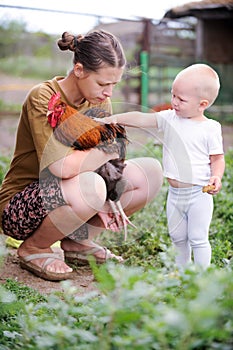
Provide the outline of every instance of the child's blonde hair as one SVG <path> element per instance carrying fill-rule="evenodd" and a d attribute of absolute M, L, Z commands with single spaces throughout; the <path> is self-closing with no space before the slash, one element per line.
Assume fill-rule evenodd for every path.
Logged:
<path fill-rule="evenodd" d="M 180 77 L 186 77 L 192 81 L 193 85 L 197 92 L 197 93 L 201 99 L 205 99 L 209 101 L 208 107 L 212 105 L 216 99 L 218 95 L 220 87 L 220 83 L 218 74 L 213 68 L 206 64 L 198 63 L 187 67 L 177 74 L 176 79 Z"/>

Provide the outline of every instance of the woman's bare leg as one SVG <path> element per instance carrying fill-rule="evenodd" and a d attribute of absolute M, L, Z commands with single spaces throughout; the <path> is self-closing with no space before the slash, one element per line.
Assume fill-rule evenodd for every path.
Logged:
<path fill-rule="evenodd" d="M 159 162 L 155 159 L 147 157 L 149 158 L 138 158 L 127 161 L 127 165 L 124 171 L 124 176 L 127 181 L 127 186 L 125 192 L 121 197 L 121 202 L 125 212 L 129 216 L 139 210 L 156 197 L 161 188 L 163 181 L 162 167 Z M 67 237 L 62 240 L 61 246 L 64 251 L 75 251 L 86 250 L 95 245 L 92 241 L 96 236 L 102 232 L 103 228 L 100 218 L 96 215 L 88 221 L 88 226 L 89 236 L 88 240 L 83 240 L 79 242 L 75 242 Z M 102 258 L 103 252 L 99 251 L 97 256 Z"/>
<path fill-rule="evenodd" d="M 60 207 L 54 210 L 44 219 L 42 223 L 32 236 L 31 236 L 22 243 L 18 250 L 18 255 L 21 257 L 25 257 L 32 254 L 52 252 L 50 246 L 57 241 L 62 240 L 67 235 L 71 233 L 97 213 L 104 205 L 106 197 L 106 189 L 104 181 L 100 176 L 94 173 L 83 173 L 70 181 L 65 179 L 65 185 L 62 184 L 62 188 L 64 192 L 64 196 L 68 202 L 68 205 Z M 73 270 L 62 261 L 56 260 L 46 267 L 47 271 L 62 273 L 71 271 Z M 41 259 L 34 259 L 33 264 L 41 267 L 43 264 L 45 259 L 39 258 Z M 77 209 L 80 213 L 76 213 Z"/>
<path fill-rule="evenodd" d="M 49 253 L 53 251 L 50 247 L 52 244 L 64 238 L 64 236 L 57 228 L 52 221 L 48 215 L 43 221 L 39 228 L 34 232 L 34 234 L 27 239 L 22 243 L 18 249 L 18 256 L 23 258 L 32 254 L 45 253 Z M 70 272 L 73 270 L 61 260 L 55 260 L 49 264 L 46 269 L 51 272 L 62 273 Z M 35 265 L 41 267 L 46 259 L 34 259 L 33 262 Z M 63 206 L 55 210 L 59 211 L 61 215 L 64 215 Z"/>
<path fill-rule="evenodd" d="M 83 176 L 74 178 L 70 181 L 66 179 L 62 184 L 63 194 L 69 205 L 55 209 L 43 222 L 36 232 L 21 245 L 18 251 L 19 256 L 23 257 L 32 254 L 42 252 L 51 252 L 50 246 L 55 242 L 61 240 L 61 246 L 64 251 L 78 251 L 88 249 L 96 244 L 92 240 L 103 231 L 103 224 L 98 216 L 95 214 L 102 209 L 105 201 L 106 191 L 102 180 L 97 176 L 92 177 L 91 173 L 89 173 L 89 180 Z M 128 216 L 142 208 L 156 196 L 162 185 L 163 180 L 161 164 L 153 158 L 137 158 L 139 159 L 129 160 L 124 171 L 124 176 L 127 181 L 127 185 L 125 193 L 121 196 L 121 201 L 125 211 Z M 68 238 L 67 235 L 83 224 L 83 222 L 88 222 L 89 230 L 89 239 L 76 242 Z M 56 260 L 47 266 L 48 271 L 63 273 L 72 270 L 62 261 Z M 38 259 L 33 261 L 36 265 L 41 266 L 45 259 Z M 99 257 L 103 257 L 104 252 L 99 251 Z"/>
<path fill-rule="evenodd" d="M 156 159 L 148 157 L 143 157 L 141 158 L 137 158 L 127 161 L 127 165 L 124 171 L 124 175 L 128 181 L 128 185 L 125 192 L 121 198 L 122 205 L 125 211 L 128 216 L 141 209 L 155 198 L 159 192 L 161 188 L 163 181 L 163 175 L 162 168 L 160 164 Z"/>

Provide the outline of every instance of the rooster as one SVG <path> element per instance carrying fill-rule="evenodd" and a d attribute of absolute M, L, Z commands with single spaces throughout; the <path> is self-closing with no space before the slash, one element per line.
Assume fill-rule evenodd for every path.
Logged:
<path fill-rule="evenodd" d="M 116 222 L 120 227 L 118 212 L 124 227 L 125 241 L 127 238 L 127 225 L 129 224 L 135 227 L 129 220 L 121 206 L 120 199 L 125 187 L 125 181 L 123 177 L 123 172 L 125 165 L 126 147 L 128 143 L 126 132 L 124 127 L 118 124 L 107 124 L 99 123 L 91 118 L 101 118 L 111 115 L 104 110 L 99 108 L 92 108 L 88 110 L 83 114 L 73 108 L 62 101 L 59 92 L 52 96 L 49 102 L 47 115 L 49 123 L 54 130 L 54 135 L 56 139 L 65 145 L 72 147 L 77 150 L 87 150 L 95 147 L 102 150 L 107 153 L 119 153 L 119 158 L 108 161 L 95 171 L 105 180 L 107 191 L 107 200 L 111 207 Z"/>
<path fill-rule="evenodd" d="M 169 109 L 172 109 L 171 103 L 160 103 L 162 104 L 158 104 L 152 107 L 152 111 L 153 110 L 156 112 L 158 112 Z"/>

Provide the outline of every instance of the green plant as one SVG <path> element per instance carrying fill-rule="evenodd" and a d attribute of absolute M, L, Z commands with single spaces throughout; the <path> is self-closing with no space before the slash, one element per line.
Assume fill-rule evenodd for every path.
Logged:
<path fill-rule="evenodd" d="M 226 155 L 226 170 L 224 175 L 222 191 L 215 198 L 215 208 L 210 237 L 213 253 L 213 264 L 206 272 L 195 266 L 191 265 L 180 271 L 174 264 L 174 253 L 167 233 L 166 218 L 164 208 L 167 186 L 165 182 L 158 199 L 133 216 L 133 221 L 138 228 L 133 243 L 118 245 L 120 237 L 117 238 L 114 249 L 122 252 L 127 261 L 123 266 L 111 263 L 98 267 L 92 261 L 92 267 L 97 283 L 98 290 L 79 297 L 78 292 L 69 281 L 62 283 L 64 293 L 50 295 L 45 297 L 15 281 L 7 280 L 0 290 L 0 315 L 1 319 L 0 332 L 1 350 L 19 349 L 26 350 L 68 349 L 73 350 L 95 350 L 101 348 L 105 350 L 155 350 L 230 350 L 233 346 L 233 278 L 232 225 L 232 209 L 233 166 L 233 152 L 231 149 Z M 146 153 L 160 157 L 160 151 L 149 143 Z M 103 239 L 108 239 L 107 234 Z M 4 253 L 0 251 L 0 256 Z"/>
<path fill-rule="evenodd" d="M 0 343 L 2 347 L 0 347 L 1 350 L 5 349 L 9 349 L 20 339 L 21 335 L 20 317 L 25 314 L 25 304 L 31 304 L 35 305 L 40 302 L 46 301 L 45 297 L 34 290 L 14 280 L 9 279 L 8 278 L 4 284 L 4 288 L 0 285 L 0 316 L 1 320 L 0 327 Z M 45 311 L 47 314 L 47 309 Z"/>
<path fill-rule="evenodd" d="M 52 56 L 47 58 L 43 57 L 34 57 L 19 55 L 17 58 L 17 66 L 15 63 L 15 57 L 1 58 L 0 61 L 1 67 L 1 71 L 7 74 L 21 77 L 22 75 L 26 78 L 48 79 L 48 78 L 59 74 L 64 76 L 68 67 L 64 65 L 64 61 L 58 60 L 54 60 Z"/>
<path fill-rule="evenodd" d="M 182 271 L 174 270 L 171 257 L 171 263 L 167 263 L 166 267 L 158 269 L 151 268 L 146 270 L 141 267 L 129 267 L 112 263 L 99 267 L 93 265 L 93 271 L 98 282 L 99 292 L 92 292 L 84 296 L 76 296 L 77 291 L 69 282 L 63 283 L 64 295 L 62 300 L 55 295 L 49 296 L 47 302 L 32 303 L 25 305 L 24 313 L 19 316 L 19 325 L 17 341 L 17 349 L 48 350 L 52 349 L 61 350 L 66 349 L 73 350 L 80 349 L 127 350 L 162 349 L 187 350 L 220 349 L 230 350 L 233 343 L 232 327 L 233 323 L 233 289 L 232 268 L 218 269 L 213 267 L 205 272 L 193 266 Z M 169 262 L 169 253 L 165 258 Z"/>
<path fill-rule="evenodd" d="M 232 196 L 233 186 L 233 149 L 230 149 L 225 156 L 226 163 L 226 167 L 222 182 L 222 188 L 219 194 L 214 198 L 214 202 L 215 206 L 214 211 L 213 218 L 210 229 L 210 240 L 213 252 L 212 257 L 213 263 L 219 266 L 224 266 L 227 260 L 232 259 L 233 255 L 232 243 L 233 243 L 232 233 L 233 229 L 233 200 Z"/>
<path fill-rule="evenodd" d="M 0 157 L 0 184 L 1 184 L 6 172 L 9 166 L 10 162 L 10 161 L 9 157 L 1 156 Z"/>

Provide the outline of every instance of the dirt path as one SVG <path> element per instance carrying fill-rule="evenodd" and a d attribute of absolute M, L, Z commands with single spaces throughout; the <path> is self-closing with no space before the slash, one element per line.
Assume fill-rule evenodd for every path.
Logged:
<path fill-rule="evenodd" d="M 15 280 L 29 287 L 38 291 L 42 294 L 48 294 L 52 292 L 58 291 L 63 292 L 62 283 L 58 282 L 53 282 L 44 280 L 38 277 L 27 271 L 20 268 L 18 259 L 17 254 L 17 250 L 14 248 L 8 248 L 8 252 L 0 269 L 0 283 L 4 283 L 8 279 Z M 86 293 L 97 289 L 91 269 L 87 266 L 88 267 L 81 267 L 74 271 L 72 278 L 70 281 L 72 286 L 77 287 L 77 294 L 81 295 Z M 62 254 L 60 248 L 53 248 L 58 252 Z"/>
<path fill-rule="evenodd" d="M 9 76 L 0 72 L 0 99 L 4 101 L 6 104 L 12 103 L 21 105 L 26 96 L 29 90 L 35 85 L 41 81 L 38 79 L 25 79 L 27 78 Z"/>

